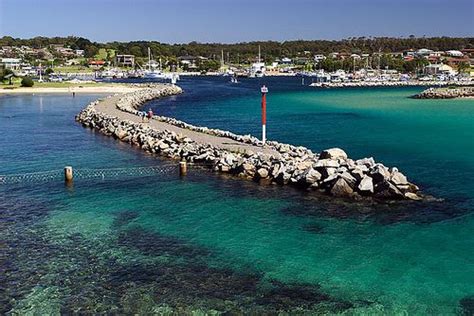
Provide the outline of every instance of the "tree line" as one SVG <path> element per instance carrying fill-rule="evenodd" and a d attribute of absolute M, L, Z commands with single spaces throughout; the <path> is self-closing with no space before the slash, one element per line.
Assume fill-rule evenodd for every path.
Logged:
<path fill-rule="evenodd" d="M 170 61 L 182 56 L 202 56 L 214 60 L 222 60 L 221 52 L 224 51 L 224 61 L 231 63 L 244 63 L 254 61 L 258 53 L 258 47 L 261 46 L 262 58 L 267 62 L 273 61 L 277 58 L 304 56 L 307 51 L 309 55 L 322 54 L 326 55 L 332 52 L 354 53 L 358 54 L 365 53 L 369 54 L 378 53 L 385 54 L 393 52 L 400 52 L 405 50 L 425 48 L 443 51 L 453 49 L 459 50 L 467 48 L 474 48 L 474 38 L 433 37 L 429 38 L 420 38 L 412 36 L 405 38 L 377 37 L 353 37 L 341 40 L 299 40 L 279 42 L 275 41 L 265 41 L 245 42 L 232 44 L 216 43 L 204 43 L 192 42 L 184 44 L 170 44 L 153 41 L 112 42 L 104 43 L 93 42 L 85 38 L 72 36 L 68 37 L 37 37 L 29 39 L 23 39 L 6 36 L 0 38 L 0 46 L 18 46 L 25 45 L 34 48 L 44 48 L 54 44 L 60 44 L 71 48 L 84 50 L 86 58 L 93 58 L 101 48 L 113 49 L 120 54 L 131 54 L 141 58 L 147 58 L 149 46 L 155 58 L 163 58 Z"/>

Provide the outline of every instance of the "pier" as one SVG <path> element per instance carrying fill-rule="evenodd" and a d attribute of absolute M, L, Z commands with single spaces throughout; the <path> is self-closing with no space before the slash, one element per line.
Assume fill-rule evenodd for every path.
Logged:
<path fill-rule="evenodd" d="M 389 168 L 370 157 L 356 160 L 350 159 L 342 149 L 334 148 L 315 153 L 304 147 L 281 143 L 274 141 L 262 141 L 252 135 L 239 135 L 226 131 L 192 125 L 173 118 L 155 115 L 149 119 L 144 119 L 140 109 L 147 102 L 154 99 L 183 93 L 179 86 L 162 84 L 148 84 L 133 92 L 112 96 L 92 102 L 75 117 L 83 126 L 96 129 L 104 134 L 139 147 L 148 152 L 185 162 L 190 162 L 208 167 L 218 172 L 229 173 L 241 178 L 253 180 L 262 184 L 271 184 L 290 185 L 307 190 L 350 199 L 411 200 L 422 200 L 424 197 L 417 186 L 411 182 L 395 167 Z M 181 174 L 186 174 L 187 170 L 183 167 Z"/>

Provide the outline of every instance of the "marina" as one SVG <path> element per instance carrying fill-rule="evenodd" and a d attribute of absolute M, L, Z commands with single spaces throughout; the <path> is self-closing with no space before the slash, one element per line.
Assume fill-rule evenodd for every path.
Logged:
<path fill-rule="evenodd" d="M 349 1 L 193 1 L 105 0 L 85 1 L 29 0 L 0 0 L 0 281 L 0 316 L 66 315 L 261 316 L 412 316 L 474 316 L 474 61 L 473 0 Z"/>
<path fill-rule="evenodd" d="M 73 188 L 66 188 L 61 179 L 38 186 L 33 183 L 1 187 L 3 200 L 14 221 L 2 234 L 13 240 L 18 232 L 18 249 L 28 251 L 28 258 L 11 251 L 17 270 L 7 275 L 8 284 L 24 284 L 17 292 L 20 302 L 12 306 L 9 300 L 1 306 L 19 311 L 54 304 L 56 298 L 65 299 L 62 293 L 71 293 L 62 308 L 100 311 L 130 306 L 127 300 L 139 300 L 141 308 L 157 306 L 138 298 L 165 290 L 171 293 L 165 300 L 167 308 L 175 308 L 186 301 L 184 309 L 219 308 L 219 303 L 201 298 L 211 285 L 196 286 L 204 280 L 217 281 L 226 301 L 226 308 L 236 310 L 278 310 L 278 297 L 265 286 L 287 293 L 300 293 L 305 289 L 313 293 L 298 303 L 308 306 L 326 301 L 326 308 L 334 311 L 343 306 L 350 311 L 368 313 L 381 308 L 390 311 L 405 310 L 448 314 L 469 296 L 473 275 L 462 263 L 469 259 L 469 236 L 472 226 L 473 186 L 460 180 L 472 175 L 470 156 L 461 154 L 473 147 L 468 138 L 455 136 L 473 134 L 469 100 L 416 100 L 407 98 L 423 89 L 410 87 L 373 90 L 359 89 L 316 90 L 302 85 L 299 78 L 272 78 L 265 81 L 269 88 L 267 130 L 268 138 L 303 145 L 316 152 L 336 146 L 345 149 L 353 158 L 371 155 L 388 166 L 396 165 L 417 183 L 422 183 L 424 192 L 444 200 L 436 203 L 360 204 L 277 186 L 261 185 L 189 165 L 186 177 L 178 177 L 177 160 L 162 158 L 74 123 L 72 118 L 89 103 L 107 96 L 81 94 L 72 99 L 70 94 L 1 96 L 0 125 L 5 137 L 1 174 L 54 170 L 69 165 L 78 170 L 141 166 L 174 165 L 173 171 L 154 176 L 75 179 Z M 254 79 L 241 79 L 238 85 L 229 84 L 227 77 L 191 77 L 179 81 L 184 93 L 150 101 L 144 107 L 161 116 L 176 118 L 194 125 L 260 136 L 260 84 Z M 139 276 L 143 270 L 162 277 L 146 279 L 139 289 L 130 289 L 130 276 Z M 46 272 L 40 287 L 35 287 L 38 279 L 29 279 L 24 271 L 33 266 Z M 90 283 L 92 277 L 86 269 L 88 260 L 95 260 L 94 272 L 106 278 L 95 286 Z M 244 303 L 238 288 L 259 284 L 266 287 L 245 292 L 250 302 Z M 355 283 L 357 287 L 346 287 L 333 277 L 321 278 L 330 265 L 334 275 L 342 276 L 344 284 Z M 27 125 L 43 131 L 32 138 L 20 133 Z M 92 300 L 101 294 L 109 300 L 101 309 Z M 255 262 L 262 264 L 273 281 L 263 279 Z M 344 121 L 335 134 L 331 128 L 335 118 Z M 72 260 L 77 262 L 77 273 L 66 269 Z M 193 292 L 182 291 L 182 284 L 192 284 Z M 266 303 L 249 298 L 263 295 L 268 298 Z M 365 270 L 355 268 L 353 261 L 364 263 Z M 47 268 L 52 261 L 60 267 L 58 271 Z M 421 278 L 431 280 L 425 286 L 416 281 Z M 30 156 L 29 163 L 20 162 L 24 155 Z M 403 281 L 398 276 L 407 271 L 411 271 Z M 113 281 L 115 290 L 103 290 Z M 385 270 L 374 279 L 372 271 Z M 41 150 L 46 143 L 49 147 L 47 155 Z M 73 283 L 63 285 L 61 279 L 69 279 Z M 442 297 L 451 297 L 448 302 L 439 303 Z M 137 257 L 136 248 L 147 255 Z M 381 132 L 388 128 L 393 131 L 390 135 Z M 437 251 L 440 247 L 447 250 L 443 255 Z M 424 268 L 412 270 L 413 263 Z M 36 213 L 40 204 L 45 213 Z M 157 263 L 163 255 L 168 261 Z M 30 197 L 20 203 L 21 195 Z M 317 296 L 316 286 L 324 293 Z M 28 233 L 33 225 L 36 234 Z M 400 138 L 407 141 L 399 147 Z M 361 304 L 360 300 L 376 302 Z"/>

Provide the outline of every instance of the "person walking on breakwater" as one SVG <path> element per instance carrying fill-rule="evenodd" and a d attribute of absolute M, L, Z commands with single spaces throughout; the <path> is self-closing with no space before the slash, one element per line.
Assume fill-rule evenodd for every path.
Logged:
<path fill-rule="evenodd" d="M 140 111 L 139 114 L 140 117 L 142 122 L 146 122 L 147 121 L 146 118 L 147 116 L 146 112 L 142 111 Z"/>

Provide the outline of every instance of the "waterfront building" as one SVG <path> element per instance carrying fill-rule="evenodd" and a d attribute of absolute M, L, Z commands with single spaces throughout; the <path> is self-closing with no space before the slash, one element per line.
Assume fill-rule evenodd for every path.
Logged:
<path fill-rule="evenodd" d="M 425 75 L 455 75 L 455 71 L 454 70 L 451 66 L 443 64 L 432 64 L 425 66 L 424 71 L 423 71 Z"/>
<path fill-rule="evenodd" d="M 19 70 L 21 66 L 21 60 L 18 58 L 3 58 L 2 57 L 1 62 L 7 70 L 8 69 L 15 70 Z"/>
<path fill-rule="evenodd" d="M 121 55 L 116 55 L 116 62 L 117 66 L 127 67 L 131 67 L 133 68 L 135 64 L 135 57 L 134 55 L 130 55 L 120 54 Z"/>
<path fill-rule="evenodd" d="M 105 61 L 101 60 L 90 60 L 88 63 L 89 67 L 97 69 L 102 67 L 106 65 Z"/>

